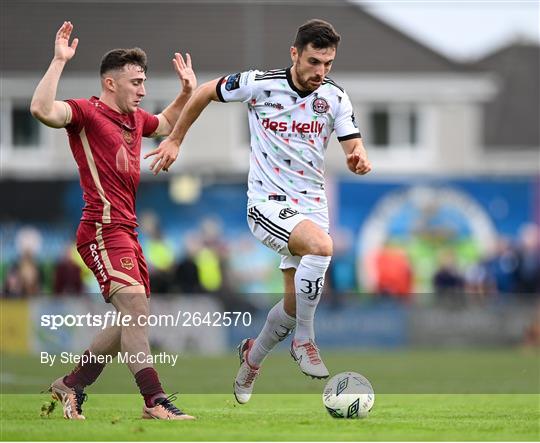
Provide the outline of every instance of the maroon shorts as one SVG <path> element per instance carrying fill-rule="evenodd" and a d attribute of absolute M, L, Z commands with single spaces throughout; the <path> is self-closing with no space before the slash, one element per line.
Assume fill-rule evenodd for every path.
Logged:
<path fill-rule="evenodd" d="M 134 229 L 120 225 L 104 225 L 100 223 L 81 222 L 77 231 L 77 249 L 83 260 L 90 270 L 94 273 L 106 302 L 110 302 L 110 297 L 123 288 L 132 286 L 143 285 L 148 298 L 150 294 L 149 274 L 142 249 L 137 239 L 138 234 Z"/>

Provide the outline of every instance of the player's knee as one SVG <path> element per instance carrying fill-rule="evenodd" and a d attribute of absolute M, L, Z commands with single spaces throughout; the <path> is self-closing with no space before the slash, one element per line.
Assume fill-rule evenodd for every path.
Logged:
<path fill-rule="evenodd" d="M 148 300 L 144 291 L 138 290 L 140 287 L 133 287 L 132 291 L 127 288 L 125 288 L 113 296 L 113 303 L 120 312 L 125 315 L 131 315 L 132 317 L 143 316 L 147 316 L 149 313 L 149 309 Z"/>
<path fill-rule="evenodd" d="M 333 252 L 333 243 L 331 238 L 327 235 L 323 235 L 312 238 L 309 242 L 308 247 L 308 255 L 327 256 L 332 256 Z"/>
<path fill-rule="evenodd" d="M 139 294 L 134 294 L 132 302 L 128 304 L 127 308 L 130 312 L 126 312 L 133 316 L 139 317 L 142 316 L 148 316 L 149 312 L 149 308 L 147 300 L 145 294 L 143 297 Z"/>

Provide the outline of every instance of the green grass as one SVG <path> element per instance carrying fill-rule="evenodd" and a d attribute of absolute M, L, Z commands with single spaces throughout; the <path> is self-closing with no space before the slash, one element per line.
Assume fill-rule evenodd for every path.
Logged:
<path fill-rule="evenodd" d="M 30 395 L 4 394 L 1 398 L 1 439 L 19 441 L 39 440 L 72 441 L 123 441 L 175 441 L 261 441 L 395 441 L 418 440 L 441 441 L 447 440 L 534 441 L 540 438 L 539 395 L 451 395 L 397 395 L 385 394 L 377 396 L 375 406 L 369 417 L 363 420 L 340 420 L 331 418 L 322 407 L 320 396 L 314 394 L 292 395 L 255 395 L 248 405 L 235 405 L 232 395 L 218 394 L 197 395 L 193 394 L 182 396 L 178 404 L 188 412 L 197 416 L 198 420 L 191 422 L 159 422 L 139 419 L 142 401 L 138 395 L 122 395 L 100 394 L 91 395 L 84 408 L 87 420 L 83 422 L 71 422 L 63 419 L 59 408 L 48 418 L 39 418 L 40 405 L 49 397 L 45 395 Z"/>
<path fill-rule="evenodd" d="M 540 355 L 538 351 L 506 350 L 476 350 L 424 350 L 323 352 L 324 361 L 332 374 L 350 370 L 362 373 L 370 380 L 378 394 L 491 394 L 540 393 Z M 229 356 L 215 357 L 191 356 L 181 354 L 175 367 L 163 365 L 157 367 L 166 390 L 170 392 L 178 390 L 185 394 L 191 393 L 225 394 L 230 392 L 232 382 L 238 367 L 238 359 L 232 351 Z M 37 393 L 62 374 L 70 371 L 73 365 L 56 364 L 52 367 L 40 364 L 38 356 L 16 356 L 3 354 L 1 358 L 1 393 Z M 296 365 L 285 352 L 272 354 L 265 362 L 261 376 L 257 382 L 257 392 L 267 394 L 322 393 L 323 382 L 307 378 L 300 373 Z M 138 393 L 133 378 L 126 366 L 114 362 L 107 367 L 100 378 L 91 388 L 91 392 L 121 394 Z"/>
<path fill-rule="evenodd" d="M 48 418 L 39 417 L 41 405 L 51 398 L 46 394 L 37 394 L 60 375 L 71 369 L 71 365 L 42 366 L 37 357 L 1 355 L 0 431 L 2 440 L 52 440 L 227 441 L 265 440 L 270 441 L 386 441 L 427 440 L 540 441 L 540 362 L 538 352 L 515 350 L 401 350 L 389 351 L 324 352 L 324 358 L 332 374 L 348 370 L 360 372 L 370 379 L 376 391 L 375 408 L 366 420 L 337 420 L 330 417 L 323 408 L 321 398 L 324 382 L 304 377 L 286 353 L 275 353 L 265 363 L 253 399 L 246 405 L 237 405 L 230 388 L 239 363 L 233 354 L 221 357 L 180 356 L 177 367 L 162 366 L 158 368 L 166 392 L 182 391 L 177 405 L 199 418 L 196 422 L 159 422 L 140 419 L 142 402 L 130 373 L 125 366 L 114 363 L 108 366 L 98 381 L 88 389 L 89 401 L 84 406 L 86 422 L 70 422 L 63 419 L 59 408 Z"/>

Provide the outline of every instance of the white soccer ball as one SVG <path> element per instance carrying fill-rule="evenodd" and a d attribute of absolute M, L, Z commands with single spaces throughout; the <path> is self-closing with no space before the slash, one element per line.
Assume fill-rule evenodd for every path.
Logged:
<path fill-rule="evenodd" d="M 322 397 L 324 405 L 330 415 L 335 418 L 365 418 L 371 410 L 374 404 L 375 397 L 372 385 L 365 377 L 360 374 L 353 372 L 343 372 L 331 378 L 326 385 Z"/>

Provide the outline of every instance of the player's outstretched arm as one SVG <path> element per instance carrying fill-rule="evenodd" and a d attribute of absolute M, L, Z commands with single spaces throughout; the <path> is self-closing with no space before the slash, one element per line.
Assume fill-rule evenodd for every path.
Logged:
<path fill-rule="evenodd" d="M 365 175 L 373 169 L 369 160 L 361 138 L 354 138 L 346 141 L 342 141 L 341 144 L 346 156 L 347 166 L 351 172 L 361 175 Z"/>
<path fill-rule="evenodd" d="M 69 122 L 71 114 L 69 107 L 65 102 L 55 100 L 59 80 L 65 65 L 74 55 L 78 44 L 78 39 L 75 37 L 70 46 L 69 41 L 73 27 L 72 22 L 64 22 L 56 34 L 54 56 L 48 69 L 36 88 L 31 103 L 30 110 L 33 116 L 46 125 L 56 128 L 65 127 Z"/>
<path fill-rule="evenodd" d="M 156 176 L 161 170 L 168 171 L 168 169 L 176 159 L 181 145 L 189 129 L 210 102 L 219 100 L 216 91 L 216 87 L 219 80 L 215 79 L 202 85 L 197 89 L 184 107 L 173 129 L 167 138 L 154 150 L 146 154 L 144 158 L 155 156 L 150 166 L 150 171 L 151 169 Z"/>
<path fill-rule="evenodd" d="M 182 110 L 196 88 L 197 84 L 196 76 L 192 68 L 192 63 L 190 54 L 186 52 L 186 61 L 180 53 L 175 53 L 173 60 L 173 65 L 182 85 L 182 90 L 172 103 L 167 106 L 161 113 L 157 115 L 159 122 L 158 127 L 152 136 L 165 136 L 169 135 L 177 121 Z"/>

